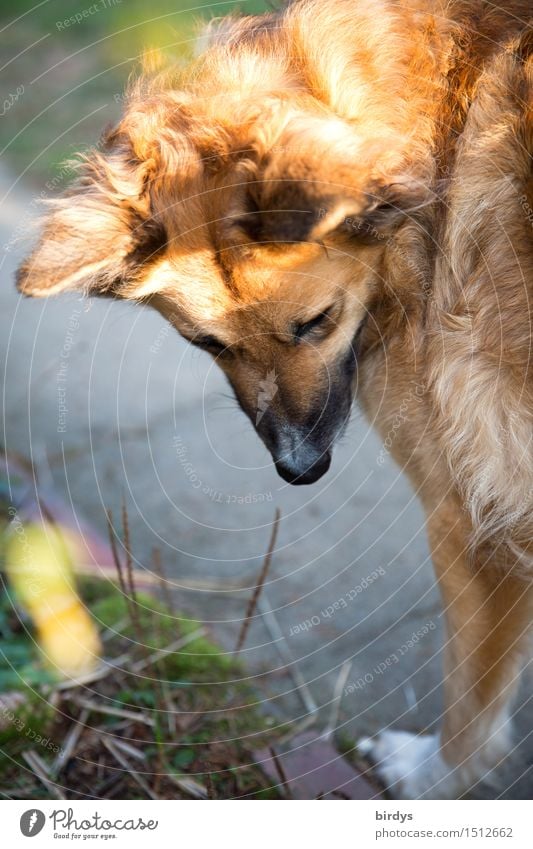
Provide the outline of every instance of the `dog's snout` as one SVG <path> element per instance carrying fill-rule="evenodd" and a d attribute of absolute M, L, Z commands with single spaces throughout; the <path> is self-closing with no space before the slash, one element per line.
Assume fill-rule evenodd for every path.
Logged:
<path fill-rule="evenodd" d="M 293 485 L 306 485 L 314 483 L 320 479 L 329 469 L 331 461 L 331 454 L 327 451 L 315 461 L 310 464 L 299 462 L 291 457 L 286 457 L 280 460 L 275 463 L 276 469 L 278 473 L 284 480 Z"/>
<path fill-rule="evenodd" d="M 331 439 L 313 439 L 313 428 L 299 427 L 278 422 L 273 416 L 266 414 L 258 431 L 272 455 L 278 474 L 287 482 L 294 485 L 303 485 L 315 483 L 328 471 L 331 463 Z"/>

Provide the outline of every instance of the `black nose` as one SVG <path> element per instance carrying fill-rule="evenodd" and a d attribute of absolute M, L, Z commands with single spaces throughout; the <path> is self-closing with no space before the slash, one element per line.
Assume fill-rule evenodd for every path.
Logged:
<path fill-rule="evenodd" d="M 284 459 L 275 463 L 276 469 L 279 475 L 287 482 L 294 485 L 301 485 L 312 484 L 319 480 L 329 469 L 331 462 L 331 454 L 327 451 L 316 461 L 310 465 L 299 464 L 288 458 Z"/>

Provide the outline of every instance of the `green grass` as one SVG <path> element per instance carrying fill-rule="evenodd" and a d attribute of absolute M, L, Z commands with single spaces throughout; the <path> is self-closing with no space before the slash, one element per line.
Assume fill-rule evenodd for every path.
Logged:
<path fill-rule="evenodd" d="M 69 798 L 104 794 L 107 782 L 120 779 L 120 798 L 145 798 L 137 783 L 113 761 L 103 741 L 124 739 L 145 758 L 141 766 L 133 761 L 162 798 L 178 798 L 182 795 L 175 779 L 190 778 L 209 788 L 213 798 L 233 798 L 251 795 L 255 798 L 274 798 L 277 794 L 260 770 L 253 765 L 252 751 L 272 742 L 274 722 L 258 709 L 258 695 L 245 683 L 246 675 L 239 663 L 204 635 L 197 636 L 178 651 L 153 654 L 171 645 L 177 639 L 195 635 L 199 624 L 178 615 L 151 596 L 140 594 L 133 605 L 109 582 L 85 579 L 81 583 L 81 595 L 105 639 L 105 656 L 118 659 L 117 670 L 86 685 L 62 692 L 43 668 L 29 622 L 24 622 L 7 589 L 0 593 L 0 693 L 19 693 L 24 701 L 0 712 L 0 795 L 15 798 L 49 798 L 46 789 L 28 769 L 23 755 L 32 749 Z M 80 698 L 100 708 L 89 711 L 83 738 L 67 763 L 58 764 L 56 759 L 81 712 Z M 125 720 L 113 713 L 118 709 L 142 720 Z M 100 762 L 97 776 L 93 767 Z M 143 671 L 134 668 L 140 662 Z"/>
<path fill-rule="evenodd" d="M 0 148 L 2 159 L 15 173 L 42 185 L 59 175 L 59 164 L 78 150 L 96 142 L 104 126 L 114 121 L 120 113 L 120 96 L 131 73 L 135 73 L 140 55 L 145 49 L 157 48 L 181 62 L 190 55 L 199 21 L 236 10 L 248 14 L 264 11 L 268 5 L 260 0 L 242 0 L 237 4 L 232 2 L 206 3 L 183 0 L 95 0 L 49 0 L 36 7 L 32 0 L 3 0 L 0 9 L 0 28 L 8 27 L 2 33 L 4 67 L 0 73 L 3 104 L 0 99 Z M 95 6 L 99 11 L 84 18 L 78 23 L 64 24 L 68 19 Z"/>

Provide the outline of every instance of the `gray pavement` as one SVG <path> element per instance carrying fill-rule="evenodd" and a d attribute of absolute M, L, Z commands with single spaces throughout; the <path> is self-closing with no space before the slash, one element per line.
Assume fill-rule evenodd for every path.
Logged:
<path fill-rule="evenodd" d="M 335 686 L 342 668 L 346 679 L 336 725 L 342 734 L 355 738 L 390 726 L 418 732 L 435 722 L 441 710 L 441 608 L 428 553 L 422 513 L 410 486 L 391 460 L 379 465 L 380 441 L 357 410 L 328 475 L 313 487 L 291 488 L 276 475 L 268 454 L 233 401 L 223 378 L 208 356 L 188 347 L 154 311 L 107 301 L 80 302 L 75 294 L 44 302 L 19 299 L 11 275 L 23 248 L 10 245 L 13 233 L 26 228 L 26 218 L 32 212 L 31 195 L 2 175 L 0 196 L 10 193 L 0 213 L 0 340 L 4 379 L 3 438 L 6 451 L 32 456 L 41 476 L 104 532 L 106 507 L 118 516 L 123 492 L 127 500 L 136 566 L 150 570 L 153 548 L 157 548 L 179 609 L 204 623 L 225 647 L 232 648 L 269 539 L 275 507 L 282 509 L 279 536 L 260 611 L 251 628 L 242 656 L 263 698 L 280 718 L 296 723 L 308 715 L 311 699 L 318 707 L 317 728 L 328 723 Z M 522 686 L 517 724 L 519 736 L 525 737 L 533 726 L 528 699 L 531 677 Z M 512 797 L 529 796 L 533 782 L 526 774 L 506 794 Z M 525 741 L 521 748 L 522 771 L 532 750 Z M 411 648 L 404 646 L 417 630 L 424 632 Z M 306 687 L 296 686 L 294 671 Z"/>

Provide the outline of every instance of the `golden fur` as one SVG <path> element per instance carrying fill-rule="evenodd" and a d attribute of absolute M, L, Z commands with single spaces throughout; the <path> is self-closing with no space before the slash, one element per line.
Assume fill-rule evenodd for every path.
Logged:
<path fill-rule="evenodd" d="M 216 21 L 203 37 L 205 52 L 185 71 L 145 75 L 131 87 L 122 120 L 82 164 L 78 181 L 54 206 L 35 251 L 19 271 L 19 287 L 24 294 L 44 296 L 72 288 L 150 303 L 185 336 L 211 350 L 228 376 L 243 408 L 254 424 L 259 383 L 274 371 L 279 389 L 257 431 L 272 452 L 280 473 L 297 483 L 314 481 L 327 469 L 332 442 L 345 425 L 355 387 L 367 415 L 384 436 L 394 432 L 390 450 L 409 475 L 427 511 L 429 536 L 447 613 L 446 710 L 440 746 L 422 759 L 419 749 L 385 736 L 370 752 L 395 793 L 406 796 L 459 794 L 499 760 L 502 749 L 501 727 L 530 619 L 533 522 L 531 319 L 533 252 L 533 40 L 527 0 L 505 0 L 499 7 L 483 0 L 302 0 L 267 16 Z M 403 765 L 401 748 L 409 752 L 410 774 Z M 416 387 L 417 403 L 405 405 Z"/>

